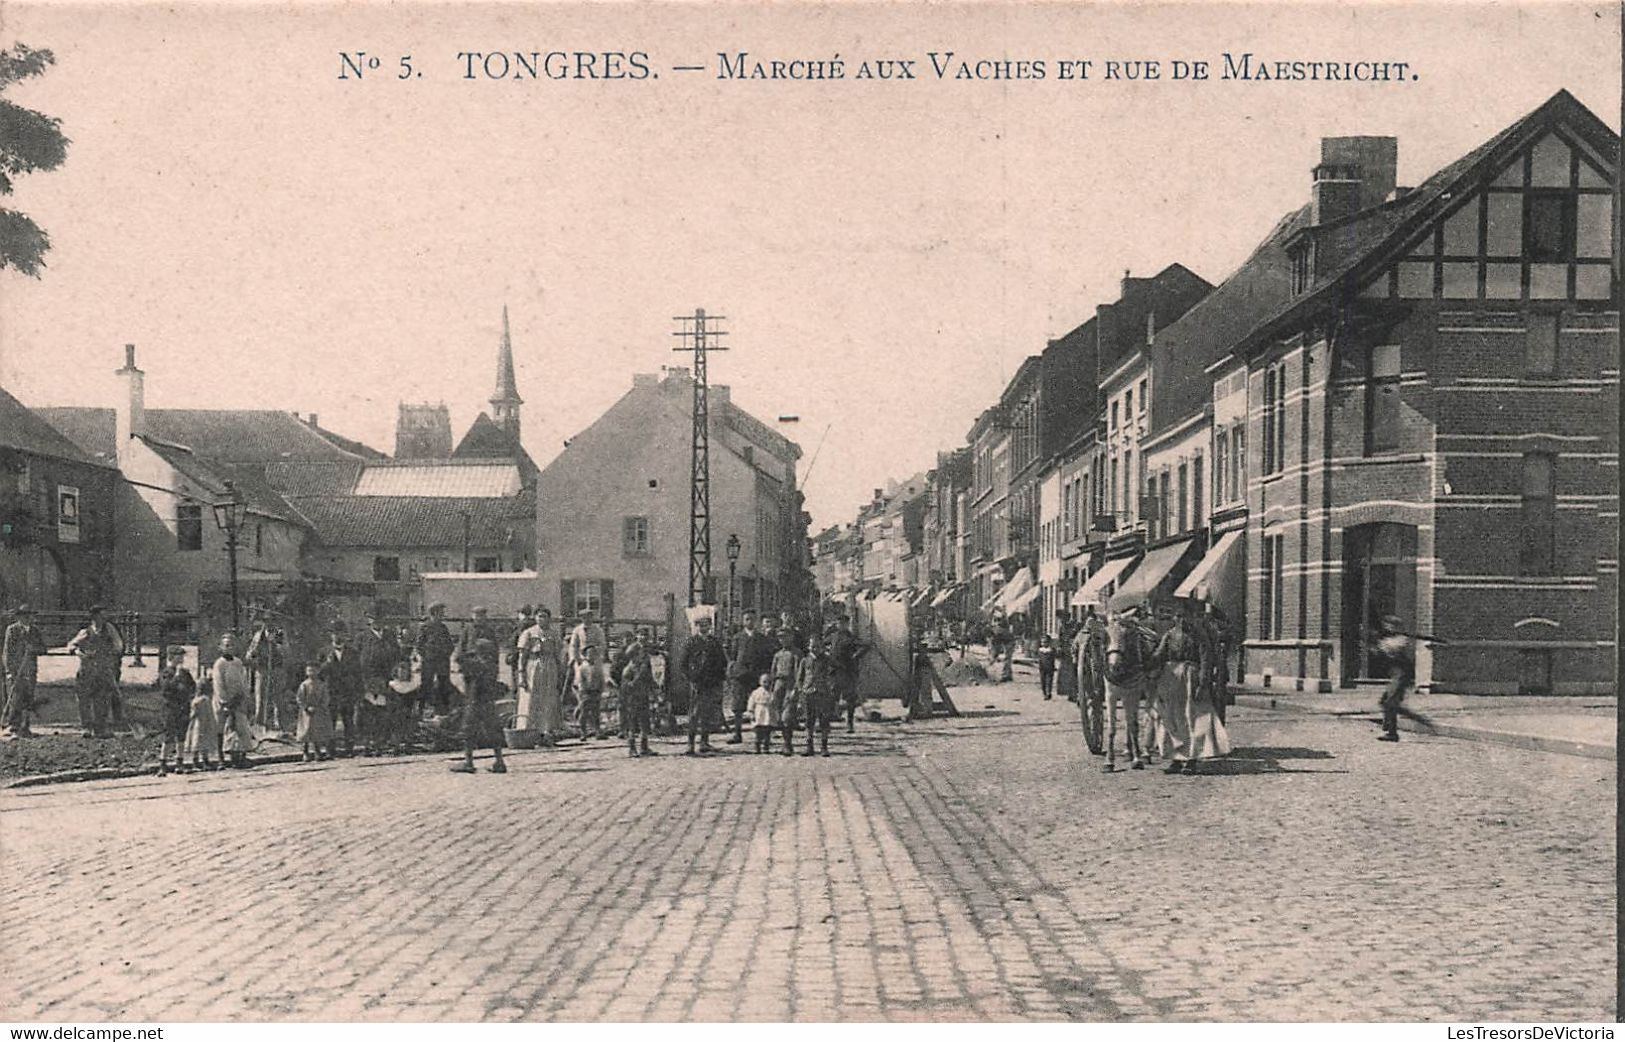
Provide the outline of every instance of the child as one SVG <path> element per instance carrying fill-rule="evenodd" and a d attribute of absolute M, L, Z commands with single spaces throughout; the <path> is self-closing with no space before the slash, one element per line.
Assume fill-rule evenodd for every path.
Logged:
<path fill-rule="evenodd" d="M 333 754 L 334 732 L 330 694 L 326 681 L 321 678 L 319 664 L 306 663 L 303 680 L 297 691 L 297 703 L 299 710 L 298 741 L 302 744 L 304 761 L 331 759 Z"/>
<path fill-rule="evenodd" d="M 212 682 L 207 680 L 198 685 L 190 703 L 189 716 L 183 751 L 191 754 L 193 770 L 211 770 L 216 769 L 210 761 L 210 754 L 220 747 L 219 727 L 212 700 Z"/>
<path fill-rule="evenodd" d="M 814 640 L 809 645 L 808 654 L 801 659 L 797 673 L 796 683 L 798 708 L 806 715 L 807 736 L 804 756 L 814 756 L 814 732 L 820 735 L 822 755 L 829 756 L 828 742 L 832 719 L 835 711 L 833 690 L 831 681 L 829 649 L 821 642 Z"/>
<path fill-rule="evenodd" d="M 1057 659 L 1055 646 L 1050 636 L 1046 635 L 1041 638 L 1037 654 L 1037 660 L 1043 701 L 1052 699 Z"/>
<path fill-rule="evenodd" d="M 774 699 L 775 715 L 783 729 L 784 744 L 783 755 L 793 755 L 793 742 L 796 725 L 795 687 L 798 659 L 794 647 L 794 632 L 787 628 L 779 631 L 779 649 L 772 660 L 771 679 Z"/>
<path fill-rule="evenodd" d="M 752 720 L 755 737 L 755 753 L 769 753 L 773 728 L 779 724 L 773 712 L 775 699 L 772 676 L 764 673 L 759 676 L 759 686 L 750 694 L 746 711 Z"/>
<path fill-rule="evenodd" d="M 388 727 L 393 737 L 396 753 L 404 753 L 412 751 L 417 722 L 418 695 L 420 684 L 413 679 L 411 660 L 403 660 L 396 665 L 393 678 L 389 682 L 387 696 L 391 718 Z"/>
<path fill-rule="evenodd" d="M 578 725 L 583 743 L 591 736 L 600 740 L 604 737 L 601 715 L 601 704 L 605 681 L 605 669 L 602 659 L 602 651 L 596 644 L 588 643 L 583 650 L 583 657 L 573 665 L 574 686 L 578 697 Z"/>
<path fill-rule="evenodd" d="M 182 749 L 186 741 L 193 701 L 197 694 L 197 685 L 191 673 L 184 668 L 185 648 L 174 644 L 166 650 L 166 664 L 160 671 L 156 686 L 160 689 L 162 704 L 162 729 L 160 743 L 160 762 L 158 773 L 161 777 L 169 773 L 169 755 L 173 750 L 177 773 L 183 768 Z"/>

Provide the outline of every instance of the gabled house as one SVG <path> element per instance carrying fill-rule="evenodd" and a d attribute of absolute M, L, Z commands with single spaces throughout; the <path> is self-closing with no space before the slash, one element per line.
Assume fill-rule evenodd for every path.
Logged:
<path fill-rule="evenodd" d="M 568 440 L 564 451 L 541 471 L 537 482 L 536 555 L 541 603 L 563 618 L 590 608 L 603 617 L 666 620 L 668 595 L 680 606 L 687 603 L 691 496 L 690 480 L 693 378 L 687 369 L 673 368 L 658 374 L 635 374 L 631 388 L 591 425 Z M 726 604 L 730 574 L 724 548 L 731 536 L 740 540 L 733 595 L 740 609 L 769 610 L 802 605 L 811 592 L 806 518 L 794 471 L 800 447 L 733 403 L 727 386 L 709 387 L 711 579 L 705 602 Z"/>
<path fill-rule="evenodd" d="M 1614 673 L 1618 527 L 1619 248 L 1615 205 L 1620 143 L 1615 132 L 1566 92 L 1561 93 L 1411 190 L 1395 187 L 1393 139 L 1327 139 L 1299 228 L 1284 245 L 1291 266 L 1287 298 L 1235 341 L 1235 357 L 1246 367 L 1247 677 L 1251 682 L 1310 689 L 1381 681 L 1386 667 L 1372 646 L 1381 619 L 1396 615 L 1404 628 L 1444 639 L 1420 654 L 1418 684 L 1462 693 L 1589 692 L 1611 689 Z"/>

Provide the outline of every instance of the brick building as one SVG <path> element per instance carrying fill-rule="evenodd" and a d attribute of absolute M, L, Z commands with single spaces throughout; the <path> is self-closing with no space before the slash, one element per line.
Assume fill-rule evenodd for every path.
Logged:
<path fill-rule="evenodd" d="M 1618 245 L 1614 211 L 1620 139 L 1570 95 L 1563 92 L 1412 190 L 1394 189 L 1395 142 L 1381 138 L 1326 139 L 1300 226 L 1285 244 L 1290 264 L 1289 298 L 1235 345 L 1247 368 L 1247 676 L 1252 682 L 1322 689 L 1382 678 L 1383 666 L 1371 653 L 1373 633 L 1383 615 L 1448 641 L 1420 654 L 1418 683 L 1456 692 L 1599 692 L 1613 686 L 1618 532 Z"/>

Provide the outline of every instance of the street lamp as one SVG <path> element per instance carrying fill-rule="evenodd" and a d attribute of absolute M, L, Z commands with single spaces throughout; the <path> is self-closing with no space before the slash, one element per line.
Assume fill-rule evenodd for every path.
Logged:
<path fill-rule="evenodd" d="M 213 504 L 213 510 L 217 526 L 225 534 L 229 569 L 232 616 L 232 628 L 235 633 L 239 628 L 239 604 L 237 558 L 238 536 L 242 523 L 246 504 L 232 481 L 227 479 L 224 483 L 226 498 Z"/>
<path fill-rule="evenodd" d="M 735 584 L 737 564 L 741 551 L 741 544 L 737 534 L 730 534 L 725 545 L 725 550 L 729 568 L 728 615 L 728 620 L 730 627 L 737 622 L 737 601 Z"/>

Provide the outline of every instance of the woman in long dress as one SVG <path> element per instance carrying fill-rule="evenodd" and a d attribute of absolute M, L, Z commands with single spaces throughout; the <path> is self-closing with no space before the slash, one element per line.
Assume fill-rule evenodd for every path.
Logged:
<path fill-rule="evenodd" d="M 1215 650 L 1197 622 L 1195 601 L 1187 601 L 1184 614 L 1159 642 L 1156 659 L 1165 667 L 1159 685 L 1160 716 L 1168 748 L 1168 773 L 1181 773 L 1191 762 L 1227 756 L 1231 750 L 1228 735 L 1214 704 L 1211 684 L 1212 660 Z"/>
<path fill-rule="evenodd" d="M 563 730 L 561 641 L 553 630 L 550 611 L 541 608 L 537 613 L 535 622 L 517 637 L 521 682 L 515 725 L 517 730 L 533 730 L 540 733 L 545 744 L 561 736 Z"/>

